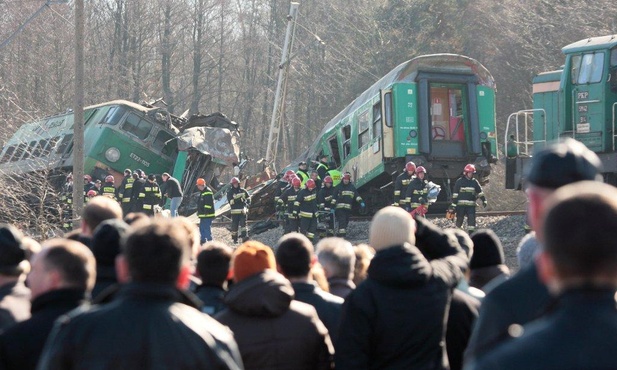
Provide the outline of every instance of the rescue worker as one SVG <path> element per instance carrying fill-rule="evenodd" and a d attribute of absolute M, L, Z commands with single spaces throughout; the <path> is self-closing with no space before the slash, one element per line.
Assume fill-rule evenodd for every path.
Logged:
<path fill-rule="evenodd" d="M 246 217 L 250 200 L 248 192 L 240 186 L 240 182 L 237 177 L 233 177 L 230 182 L 232 186 L 227 193 L 227 199 L 231 209 L 231 218 L 232 222 L 231 227 L 231 233 L 234 244 L 238 242 L 238 234 L 244 243 L 248 238 L 248 231 L 246 225 Z"/>
<path fill-rule="evenodd" d="M 315 168 L 318 173 L 318 175 L 320 179 L 324 179 L 328 174 L 329 169 L 330 171 L 329 165 L 328 163 L 329 159 L 328 155 L 324 154 L 322 154 L 319 158 L 319 162 L 317 162 Z M 317 186 L 318 190 L 321 187 Z"/>
<path fill-rule="evenodd" d="M 365 204 L 354 185 L 351 182 L 351 175 L 349 172 L 345 172 L 342 178 L 342 183 L 335 187 L 332 203 L 335 207 L 335 214 L 339 229 L 337 234 L 341 237 L 345 237 L 347 232 L 347 228 L 352 211 L 352 206 L 354 201 L 358 202 L 363 209 L 365 208 Z"/>
<path fill-rule="evenodd" d="M 136 170 L 132 175 L 133 179 L 133 185 L 130 203 L 130 208 L 132 212 L 142 212 L 143 206 L 142 208 L 143 202 L 141 197 L 139 196 L 143 189 L 146 184 L 146 180 L 143 178 L 141 176 L 140 170 Z"/>
<path fill-rule="evenodd" d="M 87 194 L 89 190 L 96 190 L 95 185 L 96 184 L 92 181 L 92 177 L 91 176 L 86 174 L 85 176 L 84 174 L 84 193 L 83 191 L 84 198 L 84 202 L 88 201 L 87 200 Z"/>
<path fill-rule="evenodd" d="M 117 198 L 121 205 L 124 216 L 131 212 L 131 205 L 130 203 L 133 190 L 133 185 L 135 180 L 132 175 L 132 171 L 129 169 L 124 169 L 124 177 L 118 189 L 117 194 Z"/>
<path fill-rule="evenodd" d="M 328 175 L 332 178 L 333 182 L 333 187 L 335 187 L 339 184 L 341 183 L 342 177 L 342 173 L 336 168 L 334 168 L 334 163 L 331 163 L 330 166 L 331 169 L 327 172 L 327 176 Z"/>
<path fill-rule="evenodd" d="M 298 170 L 296 171 L 296 175 L 300 178 L 302 182 L 302 186 L 304 187 L 307 181 L 310 177 L 307 171 L 307 164 L 305 161 L 301 161 L 298 166 Z"/>
<path fill-rule="evenodd" d="M 103 186 L 102 185 L 101 195 L 106 196 L 112 199 L 116 200 L 116 189 L 114 185 L 115 184 L 115 180 L 113 176 L 109 175 L 105 177 L 105 182 Z"/>
<path fill-rule="evenodd" d="M 95 190 L 89 190 L 87 193 L 85 204 L 87 203 L 93 198 L 99 195 L 98 194 Z"/>
<path fill-rule="evenodd" d="M 61 195 L 62 219 L 62 226 L 65 231 L 69 231 L 72 230 L 72 219 L 73 189 L 73 175 L 69 173 L 66 177 L 66 181 L 63 187 Z"/>
<path fill-rule="evenodd" d="M 286 189 L 281 196 L 278 201 L 279 209 L 285 209 L 285 216 L 284 233 L 297 232 L 299 228 L 298 216 L 293 214 L 294 207 L 294 203 L 298 194 L 300 190 L 301 184 L 301 180 L 294 175 L 291 179 L 291 186 Z"/>
<path fill-rule="evenodd" d="M 334 216 L 332 208 L 332 202 L 334 194 L 333 180 L 330 176 L 326 176 L 323 183 L 324 183 L 323 187 L 318 192 L 318 205 L 319 209 L 323 211 L 328 212 L 327 218 L 328 220 L 326 234 L 325 236 L 334 236 Z"/>
<path fill-rule="evenodd" d="M 318 209 L 317 204 L 317 198 L 316 185 L 314 180 L 308 178 L 305 188 L 299 191 L 295 200 L 293 214 L 295 216 L 299 216 L 300 226 L 300 233 L 304 234 L 312 243 L 315 238 L 315 234 L 317 226 L 316 213 Z"/>
<path fill-rule="evenodd" d="M 277 184 L 277 186 L 275 190 L 275 198 L 274 196 L 275 205 L 279 205 L 279 200 L 284 191 L 290 186 L 291 179 L 294 175 L 295 177 L 295 172 L 291 170 L 287 170 L 284 175 L 280 178 Z"/>
<path fill-rule="evenodd" d="M 423 166 L 418 166 L 415 171 L 415 177 L 410 182 L 407 187 L 405 195 L 405 203 L 408 208 L 408 211 L 415 211 L 419 206 L 428 207 L 428 188 L 427 186 L 428 182 L 425 178 L 426 170 Z M 419 215 L 423 216 L 426 212 L 425 208 L 424 210 L 419 210 Z"/>
<path fill-rule="evenodd" d="M 316 170 L 312 170 L 314 171 L 311 171 L 310 178 L 314 180 L 316 187 L 317 191 L 318 190 L 322 188 L 322 182 L 320 177 L 317 171 Z"/>
<path fill-rule="evenodd" d="M 397 176 L 394 186 L 394 201 L 393 205 L 406 209 L 405 200 L 405 196 L 407 187 L 415 174 L 416 166 L 414 162 L 410 161 L 406 163 L 404 172 Z"/>
<path fill-rule="evenodd" d="M 202 178 L 197 178 L 196 185 L 200 192 L 200 194 L 197 203 L 197 215 L 200 221 L 199 227 L 200 233 L 200 243 L 203 244 L 208 241 L 212 241 L 211 225 L 215 215 L 214 203 L 212 190 L 206 185 L 206 181 Z"/>
<path fill-rule="evenodd" d="M 159 186 L 156 181 L 156 177 L 154 174 L 150 174 L 147 181 L 139 194 L 139 197 L 142 201 L 142 212 L 150 216 L 154 216 L 154 210 L 155 206 L 159 205 L 162 198 Z"/>
<path fill-rule="evenodd" d="M 97 191 L 98 195 L 102 195 L 103 193 L 102 188 L 102 184 L 101 180 L 97 179 L 94 183 L 95 184 L 94 189 L 95 190 Z"/>
<path fill-rule="evenodd" d="M 487 201 L 480 184 L 473 176 L 476 171 L 474 164 L 468 164 L 464 167 L 463 174 L 455 183 L 453 191 L 451 209 L 456 210 L 456 228 L 462 228 L 464 217 L 467 216 L 467 230 L 469 234 L 476 230 L 476 201 L 479 197 L 482 201 L 484 209 L 487 207 Z"/>

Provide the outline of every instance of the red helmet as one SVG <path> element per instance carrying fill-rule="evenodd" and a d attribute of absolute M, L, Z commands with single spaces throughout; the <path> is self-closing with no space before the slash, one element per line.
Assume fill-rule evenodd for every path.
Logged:
<path fill-rule="evenodd" d="M 414 172 L 416 170 L 416 166 L 414 162 L 410 161 L 405 165 L 405 170 L 409 172 Z"/>
<path fill-rule="evenodd" d="M 342 177 L 342 180 L 349 180 L 350 182 L 351 178 L 351 173 L 347 172 L 345 172 Z"/>
<path fill-rule="evenodd" d="M 287 170 L 284 175 L 283 178 L 285 180 L 290 181 L 295 174 L 296 173 L 292 170 Z"/>
<path fill-rule="evenodd" d="M 476 173 L 476 170 L 475 165 L 471 164 L 467 164 L 464 168 L 464 173 Z"/>
<path fill-rule="evenodd" d="M 427 174 L 426 173 L 426 169 L 422 166 L 418 166 L 415 171 L 416 174 L 423 173 Z"/>
<path fill-rule="evenodd" d="M 232 184 L 239 184 L 239 179 L 236 177 L 232 177 L 231 181 L 229 182 Z"/>
<path fill-rule="evenodd" d="M 293 177 L 295 178 L 292 178 L 291 182 L 293 187 L 297 187 L 301 186 L 302 181 L 297 177 Z"/>
<path fill-rule="evenodd" d="M 113 184 L 114 180 L 114 177 L 112 175 L 108 175 L 107 177 L 106 175 L 105 182 L 112 182 Z"/>
<path fill-rule="evenodd" d="M 97 192 L 94 190 L 90 190 L 87 192 L 87 196 L 89 197 L 93 197 L 97 195 Z"/>
<path fill-rule="evenodd" d="M 312 179 L 308 179 L 306 183 L 306 188 L 310 190 L 314 189 L 316 186 L 316 184 L 314 180 Z"/>
<path fill-rule="evenodd" d="M 332 184 L 333 182 L 333 180 L 331 176 L 326 176 L 324 179 L 324 183 L 328 183 Z"/>

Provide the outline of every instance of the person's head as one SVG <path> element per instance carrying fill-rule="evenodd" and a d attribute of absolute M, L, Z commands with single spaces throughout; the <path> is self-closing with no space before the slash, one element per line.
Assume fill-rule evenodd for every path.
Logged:
<path fill-rule="evenodd" d="M 166 182 L 171 176 L 168 174 L 170 173 L 164 172 L 161 176 L 163 182 Z"/>
<path fill-rule="evenodd" d="M 318 260 L 320 264 L 321 264 L 328 279 L 338 278 L 350 280 L 353 278 L 353 273 L 355 265 L 355 254 L 351 243 L 344 239 L 336 237 L 330 237 L 320 240 L 316 247 Z"/>
<path fill-rule="evenodd" d="M 421 179 L 425 179 L 424 178 L 426 174 L 426 170 L 425 167 L 421 166 L 418 166 L 415 171 L 416 176 Z"/>
<path fill-rule="evenodd" d="M 89 190 L 87 193 L 87 196 L 88 200 L 93 198 L 98 195 L 97 191 L 93 190 Z"/>
<path fill-rule="evenodd" d="M 541 249 L 537 238 L 535 232 L 532 231 L 523 237 L 519 243 L 516 250 L 517 259 L 520 270 L 525 268 L 533 263 L 537 254 Z"/>
<path fill-rule="evenodd" d="M 27 272 L 28 267 L 27 256 L 27 251 L 23 241 L 24 235 L 15 226 L 8 224 L 0 224 L 0 276 L 11 277 L 18 278 L 22 273 Z"/>
<path fill-rule="evenodd" d="M 149 182 L 153 183 L 156 182 L 156 175 L 152 174 L 148 175 L 148 178 L 147 178 Z"/>
<path fill-rule="evenodd" d="M 123 239 L 130 231 L 130 226 L 120 219 L 110 219 L 102 222 L 94 231 L 91 243 L 91 249 L 98 266 L 113 267 L 115 266 L 115 260 L 121 251 L 121 242 Z"/>
<path fill-rule="evenodd" d="M 131 169 L 125 169 L 124 171 L 124 175 L 125 177 L 133 175 L 132 174 L 132 173 Z"/>
<path fill-rule="evenodd" d="M 310 178 L 314 180 L 317 180 L 319 176 L 317 171 L 312 171 L 310 175 Z"/>
<path fill-rule="evenodd" d="M 473 256 L 474 250 L 474 243 L 469 234 L 461 229 L 457 228 L 450 229 L 446 229 L 445 231 L 454 235 L 462 249 L 464 250 L 466 254 L 468 259 L 468 263 L 470 262 Z"/>
<path fill-rule="evenodd" d="M 354 272 L 354 276 L 353 280 L 354 284 L 358 285 L 366 279 L 368 269 L 370 262 L 374 256 L 375 250 L 367 244 L 362 243 L 358 245 L 353 246 L 354 252 L 356 257 L 355 262 Z"/>
<path fill-rule="evenodd" d="M 102 187 L 102 183 L 101 180 L 97 179 L 95 182 L 95 186 L 98 190 L 99 189 Z"/>
<path fill-rule="evenodd" d="M 320 156 L 320 162 L 325 165 L 327 166 L 328 165 L 329 157 L 329 156 L 324 154 Z"/>
<path fill-rule="evenodd" d="M 463 174 L 468 178 L 471 179 L 476 172 L 476 168 L 475 165 L 471 164 L 467 164 L 464 168 L 463 170 Z"/>
<path fill-rule="evenodd" d="M 371 222 L 369 232 L 369 245 L 377 251 L 385 249 L 389 247 L 400 246 L 407 243 L 415 246 L 415 233 L 416 227 L 415 222 L 411 215 L 399 207 L 387 206 L 376 213 Z"/>
<path fill-rule="evenodd" d="M 129 235 L 123 244 L 122 253 L 116 260 L 116 267 L 118 279 L 121 283 L 132 281 L 142 283 L 154 283 L 178 286 L 180 288 L 187 288 L 191 271 L 190 259 L 191 251 L 191 242 L 185 231 L 175 223 L 172 219 L 156 218 L 149 224 L 136 229 Z"/>
<path fill-rule="evenodd" d="M 345 184 L 349 184 L 351 181 L 351 173 L 347 172 L 345 172 L 342 177 L 342 182 Z"/>
<path fill-rule="evenodd" d="M 293 177 L 291 181 L 292 185 L 295 189 L 299 189 L 301 185 L 302 181 L 297 177 Z"/>
<path fill-rule="evenodd" d="M 298 165 L 298 168 L 303 171 L 306 171 L 307 167 L 307 163 L 305 161 L 301 161 Z"/>
<path fill-rule="evenodd" d="M 87 205 L 83 208 L 81 224 L 81 234 L 87 237 L 91 237 L 93 232 L 100 223 L 109 219 L 122 219 L 123 215 L 120 205 L 114 200 L 108 197 L 102 196 L 95 196 L 88 201 Z"/>
<path fill-rule="evenodd" d="M 140 175 L 136 172 L 131 175 L 133 179 L 133 180 L 137 180 L 140 179 Z"/>
<path fill-rule="evenodd" d="M 416 169 L 416 166 L 414 162 L 410 161 L 408 162 L 407 162 L 405 166 L 405 170 L 410 176 L 414 174 Z"/>
<path fill-rule="evenodd" d="M 202 191 L 204 190 L 206 186 L 206 182 L 205 179 L 202 178 L 198 178 L 196 181 L 196 185 L 199 190 Z"/>
<path fill-rule="evenodd" d="M 312 266 L 316 261 L 314 254 L 314 248 L 310 240 L 305 236 L 299 233 L 289 233 L 279 239 L 275 248 L 276 252 L 276 260 L 279 272 L 288 278 L 308 278 Z"/>
<path fill-rule="evenodd" d="M 113 184 L 115 181 L 114 177 L 115 176 L 110 175 L 106 176 L 105 181 L 106 183 Z"/>
<path fill-rule="evenodd" d="M 44 293 L 60 289 L 78 289 L 86 292 L 90 292 L 94 286 L 96 275 L 96 264 L 95 259 L 90 249 L 81 243 L 72 240 L 56 238 L 58 239 L 51 239 L 43 243 L 43 249 L 33 257 L 32 268 L 31 272 L 27 275 L 27 282 L 31 292 L 31 299 L 34 299 Z"/>
<path fill-rule="evenodd" d="M 147 215 L 145 213 L 139 212 L 131 212 L 124 216 L 123 221 L 129 225 L 133 228 L 137 228 L 143 226 L 150 223 L 151 222 L 151 218 Z"/>
<path fill-rule="evenodd" d="M 200 239 L 199 230 L 197 224 L 191 221 L 186 217 L 179 216 L 172 219 L 177 225 L 183 229 L 191 242 L 191 257 L 193 260 L 196 256 L 201 246 L 200 243 Z"/>
<path fill-rule="evenodd" d="M 544 211 L 544 201 L 557 189 L 565 185 L 580 181 L 591 180 L 601 181 L 602 164 L 598 156 L 578 141 L 571 139 L 567 139 L 562 142 L 552 144 L 533 156 L 529 172 L 526 177 L 526 193 L 528 197 L 528 220 L 533 230 L 537 231 L 542 228 L 541 222 Z"/>
<path fill-rule="evenodd" d="M 197 257 L 197 274 L 201 279 L 203 284 L 219 286 L 223 286 L 230 276 L 231 262 L 233 251 L 231 248 L 223 243 L 214 241 L 211 241 L 204 244 L 203 248 L 199 253 Z"/>
<path fill-rule="evenodd" d="M 239 188 L 240 184 L 240 181 L 238 177 L 232 177 L 230 181 L 231 184 L 233 188 Z"/>
<path fill-rule="evenodd" d="M 324 179 L 324 187 L 328 188 L 332 187 L 333 184 L 333 180 L 331 176 L 326 176 Z"/>
<path fill-rule="evenodd" d="M 234 252 L 232 261 L 233 277 L 235 282 L 240 282 L 263 272 L 266 270 L 276 270 L 276 262 L 273 252 L 271 248 L 257 241 L 249 240 L 238 247 Z"/>
<path fill-rule="evenodd" d="M 539 273 L 543 281 L 554 291 L 570 286 L 595 285 L 617 288 L 617 248 L 614 243 L 617 238 L 617 188 L 603 183 L 584 181 L 561 187 L 546 201 L 545 219 L 541 230 L 535 232 L 544 247 L 537 260 Z"/>
<path fill-rule="evenodd" d="M 470 236 L 473 243 L 473 254 L 470 261 L 470 269 L 476 269 L 504 264 L 505 260 L 502 243 L 496 234 L 491 229 L 481 229 L 476 231 Z"/>

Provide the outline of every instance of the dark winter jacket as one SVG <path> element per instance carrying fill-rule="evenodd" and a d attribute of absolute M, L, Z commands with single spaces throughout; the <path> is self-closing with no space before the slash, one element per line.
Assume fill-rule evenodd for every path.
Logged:
<path fill-rule="evenodd" d="M 290 282 L 281 275 L 272 270 L 267 270 L 233 285 L 225 298 L 228 308 L 215 316 L 221 323 L 228 326 L 234 333 L 246 369 L 266 370 L 271 369 L 331 369 L 333 349 L 327 330 L 318 317 L 314 308 L 307 304 L 293 300 L 294 292 Z"/>
<path fill-rule="evenodd" d="M 288 217 L 293 217 L 292 215 L 294 208 L 294 203 L 298 194 L 300 191 L 300 189 L 296 189 L 292 187 L 288 187 L 282 194 L 278 201 L 279 207 L 281 207 L 285 210 Z"/>
<path fill-rule="evenodd" d="M 475 207 L 477 206 L 476 201 L 479 197 L 483 202 L 486 202 L 486 199 L 482 189 L 478 181 L 474 178 L 469 179 L 465 176 L 461 176 L 455 183 L 452 196 L 452 207 L 461 206 L 468 206 Z"/>
<path fill-rule="evenodd" d="M 161 284 L 131 283 L 122 287 L 108 304 L 94 306 L 88 311 L 75 311 L 57 320 L 42 355 L 38 370 L 57 369 L 86 369 L 90 370 L 119 369 L 242 369 L 241 360 L 232 333 L 209 316 L 196 309 L 188 297 L 171 285 Z"/>
<path fill-rule="evenodd" d="M 317 193 L 316 189 L 310 190 L 305 188 L 300 190 L 296 197 L 294 204 L 293 212 L 300 217 L 312 218 L 318 210 L 317 197 Z"/>
<path fill-rule="evenodd" d="M 21 280 L 14 283 L 8 283 L 0 286 L 0 331 L 16 323 L 30 318 L 31 303 L 30 302 L 30 291 Z"/>
<path fill-rule="evenodd" d="M 85 292 L 81 289 L 61 289 L 51 291 L 40 295 L 33 300 L 31 309 L 32 317 L 11 327 L 0 334 L 0 369 L 26 370 L 30 369 L 34 370 L 55 320 L 60 316 L 69 312 L 85 301 Z"/>
<path fill-rule="evenodd" d="M 446 344 L 450 370 L 460 370 L 463 366 L 463 355 L 468 343 L 475 320 L 478 316 L 478 312 L 480 308 L 480 301 L 472 296 L 457 289 L 453 292 L 452 300 L 450 305 L 449 312 L 446 335 Z"/>
<path fill-rule="evenodd" d="M 447 245 L 423 247 L 431 250 L 435 259 L 429 261 L 417 247 L 409 244 L 391 247 L 378 251 L 372 260 L 368 272 L 368 276 L 346 299 L 339 334 L 339 340 L 336 345 L 336 369 L 448 369 L 445 344 L 447 312 L 453 290 L 463 276 L 463 271 L 467 266 L 467 257 L 456 241 L 445 238 Z"/>
<path fill-rule="evenodd" d="M 198 218 L 215 218 L 215 210 L 214 205 L 213 192 L 210 188 L 206 186 L 200 194 L 197 203 L 197 212 Z"/>
<path fill-rule="evenodd" d="M 404 173 L 399 174 L 395 180 L 394 185 L 394 205 L 401 205 L 405 203 L 405 196 L 407 187 L 414 176 L 413 174 L 411 175 L 406 171 L 402 172 Z"/>
<path fill-rule="evenodd" d="M 295 300 L 309 304 L 315 308 L 320 319 L 328 330 L 331 339 L 334 344 L 337 341 L 342 307 L 344 299 L 324 291 L 313 283 L 293 282 L 292 284 L 295 294 Z"/>
<path fill-rule="evenodd" d="M 183 196 L 183 193 L 179 182 L 176 178 L 172 177 L 170 177 L 162 184 L 161 188 L 165 188 L 163 192 L 165 197 L 169 198 L 169 199 Z"/>
<path fill-rule="evenodd" d="M 231 214 L 245 214 L 245 209 L 250 203 L 250 198 L 248 192 L 244 189 L 239 186 L 236 188 L 232 186 L 228 191 L 226 195 L 229 204 L 231 208 Z"/>
<path fill-rule="evenodd" d="M 194 294 L 204 304 L 201 308 L 202 312 L 204 312 L 212 316 L 216 314 L 226 308 L 226 304 L 224 302 L 224 298 L 226 291 L 222 287 L 215 285 L 202 284 L 196 287 Z"/>
<path fill-rule="evenodd" d="M 613 369 L 617 367 L 615 357 L 615 343 L 617 343 L 617 317 L 615 303 L 616 292 L 614 288 L 601 289 L 597 288 L 578 288 L 565 291 L 558 299 L 554 312 L 536 321 L 524 326 L 522 335 L 509 341 L 503 342 L 500 346 L 489 352 L 474 364 L 470 364 L 465 369 L 490 370 L 500 370 L 517 369 L 534 370 L 555 369 L 564 370 L 587 369 Z"/>
<path fill-rule="evenodd" d="M 353 204 L 356 200 L 359 204 L 363 201 L 354 185 L 351 183 L 346 184 L 342 182 L 335 187 L 332 204 L 335 204 L 335 208 L 338 210 L 342 209 L 347 210 L 351 210 Z"/>

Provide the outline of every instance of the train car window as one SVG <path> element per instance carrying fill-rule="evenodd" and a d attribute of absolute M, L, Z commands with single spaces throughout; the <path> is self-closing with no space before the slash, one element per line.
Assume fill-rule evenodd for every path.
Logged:
<path fill-rule="evenodd" d="M 33 153 L 38 142 L 36 141 L 31 141 L 28 146 L 28 147 L 25 149 L 22 160 L 23 158 L 24 160 L 30 157 Z"/>
<path fill-rule="evenodd" d="M 67 148 L 72 142 L 73 136 L 73 134 L 68 134 L 63 137 L 61 142 L 56 151 L 57 154 L 63 154 Z"/>
<path fill-rule="evenodd" d="M 381 110 L 381 101 L 380 101 L 373 105 L 373 114 L 372 133 L 372 137 L 373 139 L 381 136 L 381 117 L 382 119 Z"/>
<path fill-rule="evenodd" d="M 28 143 L 21 143 L 17 148 L 15 152 L 15 153 L 11 159 L 11 162 L 14 162 L 20 160 L 24 152 L 26 147 L 27 147 Z"/>
<path fill-rule="evenodd" d="M 153 124 L 141 118 L 134 114 L 129 114 L 125 122 L 121 125 L 122 129 L 134 135 L 143 140 L 147 137 L 151 130 L 153 126 Z"/>
<path fill-rule="evenodd" d="M 576 84 L 578 80 L 580 69 L 580 67 L 581 55 L 576 55 L 572 57 L 571 62 L 571 83 Z"/>
<path fill-rule="evenodd" d="M 50 139 L 47 144 L 43 149 L 42 156 L 48 156 L 55 148 L 57 144 L 60 139 L 60 137 L 54 137 Z"/>
<path fill-rule="evenodd" d="M 335 163 L 335 167 L 339 167 L 341 162 L 341 160 L 339 148 L 338 141 L 336 136 L 334 136 L 329 139 L 329 144 L 331 149 L 332 155 L 332 159 Z"/>
<path fill-rule="evenodd" d="M 347 158 L 351 153 L 351 126 L 348 124 L 342 128 L 343 140 L 343 159 Z"/>
<path fill-rule="evenodd" d="M 9 147 L 8 147 L 4 155 L 0 161 L 0 163 L 5 163 L 9 161 L 17 146 L 13 145 Z"/>
<path fill-rule="evenodd" d="M 33 157 L 40 157 L 44 147 L 47 143 L 47 140 L 43 139 L 41 139 L 36 146 L 33 151 L 32 154 Z"/>
<path fill-rule="evenodd" d="M 385 110 L 384 115 L 385 119 L 385 123 L 387 127 L 392 127 L 392 94 L 393 93 L 389 92 L 385 94 L 384 95 L 384 108 Z"/>
<path fill-rule="evenodd" d="M 156 150 L 161 151 L 164 155 L 171 156 L 175 150 L 176 142 L 175 144 L 174 136 L 169 133 L 162 130 L 158 132 L 158 133 L 153 143 L 152 147 Z"/>
<path fill-rule="evenodd" d="M 610 72 L 609 70 L 610 87 L 611 91 L 616 92 L 617 92 L 617 48 L 615 48 L 611 50 L 610 61 Z"/>
<path fill-rule="evenodd" d="M 581 60 L 580 65 L 580 70 L 578 74 L 577 83 L 580 84 L 597 83 L 601 81 L 603 75 L 604 57 L 604 53 L 590 53 L 588 54 L 584 54 Z"/>
<path fill-rule="evenodd" d="M 358 116 L 358 147 L 360 148 L 369 143 L 369 134 L 370 118 L 369 113 L 371 111 L 367 110 Z"/>
<path fill-rule="evenodd" d="M 101 123 L 106 123 L 111 125 L 115 125 L 120 122 L 122 118 L 125 114 L 127 109 L 123 106 L 115 106 L 111 107 L 102 120 Z"/>

